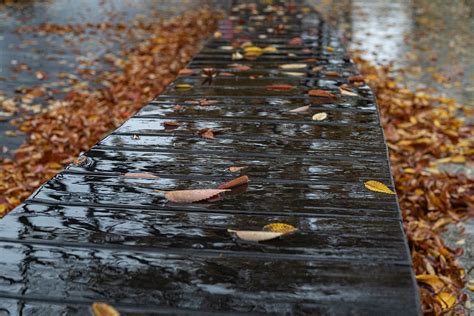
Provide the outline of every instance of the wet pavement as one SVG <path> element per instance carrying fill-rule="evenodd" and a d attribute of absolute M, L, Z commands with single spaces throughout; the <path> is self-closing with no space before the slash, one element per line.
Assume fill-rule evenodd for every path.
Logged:
<path fill-rule="evenodd" d="M 188 66 L 188 74 L 180 76 L 158 97 L 38 190 L 24 203 L 0 221 L 0 298 L 0 311 L 9 314 L 54 314 L 83 315 L 95 300 L 112 304 L 125 314 L 218 312 L 225 313 L 393 314 L 416 315 L 420 312 L 418 295 L 395 195 L 369 191 L 363 186 L 366 180 L 377 180 L 393 188 L 382 131 L 373 94 L 367 86 L 357 80 L 357 71 L 337 37 L 320 17 L 306 7 L 291 6 L 284 8 L 237 6 L 219 28 L 223 37 L 211 39 Z M 190 204 L 173 203 L 165 200 L 162 191 L 211 188 L 245 173 L 251 179 L 249 184 L 235 188 L 216 199 Z M 240 240 L 226 230 L 257 230 L 272 222 L 288 223 L 299 229 L 294 234 L 262 243 Z M 219 71 L 211 83 L 203 82 L 201 72 L 204 67 L 212 67 Z M 251 40 L 253 53 L 248 49 L 227 47 L 236 41 L 241 44 Z M 202 138 L 201 129 L 213 129 L 216 139 Z M 158 176 L 151 179 L 124 175 L 144 172 Z M 228 172 L 230 166 L 246 166 L 237 173 Z M 328 116 L 321 120 L 311 118 L 322 111 Z M 236 50 L 243 55 L 236 60 L 230 58 Z M 290 111 L 307 105 L 306 110 Z"/>

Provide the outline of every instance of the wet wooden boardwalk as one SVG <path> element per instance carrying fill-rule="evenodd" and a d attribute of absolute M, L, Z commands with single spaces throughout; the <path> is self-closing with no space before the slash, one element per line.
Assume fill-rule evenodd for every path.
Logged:
<path fill-rule="evenodd" d="M 188 66 L 195 73 L 181 76 L 153 101 L 86 153 L 79 164 L 71 165 L 39 189 L 26 202 L 0 221 L 0 315 L 87 315 L 92 302 L 101 301 L 115 306 L 123 313 L 193 314 L 213 312 L 226 313 L 413 315 L 419 314 L 418 298 L 396 198 L 392 195 L 369 191 L 363 186 L 366 180 L 377 180 L 392 185 L 385 144 L 373 94 L 366 85 L 354 86 L 348 79 L 358 73 L 338 39 L 318 14 L 298 3 L 295 7 L 235 6 L 230 16 L 221 23 L 222 38 L 212 38 Z M 227 193 L 219 201 L 191 204 L 167 203 L 156 190 L 213 188 L 240 175 L 248 175 L 251 180 L 248 186 Z M 230 228 L 257 230 L 274 221 L 291 224 L 299 229 L 297 233 L 276 240 L 258 243 L 238 241 L 226 231 Z M 261 48 L 274 46 L 256 58 L 248 55 L 241 60 L 231 60 L 235 49 L 227 50 L 225 46 L 247 41 Z M 201 69 L 213 67 L 220 72 L 210 84 L 202 82 Z M 197 133 L 204 128 L 220 130 L 215 139 L 205 139 Z M 310 89 L 326 90 L 336 96 L 328 98 L 308 96 Z M 125 177 L 125 173 L 148 172 L 160 177 L 156 179 Z M 343 84 L 350 85 L 358 96 L 342 95 L 339 88 Z M 296 86 L 290 90 L 267 89 L 275 84 Z M 318 111 L 328 113 L 324 121 L 311 120 Z M 230 166 L 248 166 L 236 174 L 228 171 Z M 283 69 L 289 64 L 306 64 L 300 69 Z M 289 112 L 307 104 L 307 112 Z M 166 120 L 180 123 L 175 127 L 165 126 Z M 188 83 L 192 88 L 184 91 L 176 88 Z"/>

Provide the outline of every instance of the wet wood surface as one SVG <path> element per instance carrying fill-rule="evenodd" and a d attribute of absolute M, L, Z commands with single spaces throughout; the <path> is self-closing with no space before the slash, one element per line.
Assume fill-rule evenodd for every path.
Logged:
<path fill-rule="evenodd" d="M 395 196 L 369 191 L 363 186 L 366 180 L 378 180 L 393 188 L 382 131 L 373 94 L 365 84 L 353 87 L 358 96 L 340 95 L 339 86 L 350 83 L 348 78 L 358 74 L 340 41 L 318 14 L 301 2 L 268 10 L 262 3 L 253 8 L 238 0 L 228 17 L 220 23 L 221 38 L 211 38 L 188 66 L 195 74 L 180 76 L 160 95 L 81 157 L 81 164 L 71 165 L 40 188 L 24 203 L 0 221 L 0 315 L 86 315 L 94 301 L 108 302 L 125 314 L 260 314 L 419 315 L 418 295 Z M 213 188 L 240 175 L 248 175 L 251 181 L 248 185 L 226 193 L 221 200 L 190 204 L 169 203 L 156 191 Z M 272 241 L 253 243 L 236 240 L 226 229 L 260 230 L 263 226 L 274 222 L 285 222 L 298 228 L 297 233 Z M 263 54 L 254 59 L 231 60 L 232 51 L 221 48 L 247 40 L 260 47 L 274 46 L 277 51 Z M 220 72 L 211 84 L 203 84 L 201 69 L 213 67 Z M 203 139 L 197 132 L 204 127 L 222 131 L 214 139 Z M 320 88 L 336 95 L 332 98 L 310 97 L 307 91 Z M 160 178 L 143 179 L 123 175 L 147 171 Z M 268 90 L 267 85 L 294 84 L 294 89 L 282 91 Z M 281 64 L 306 63 L 303 69 L 282 71 Z M 325 111 L 329 117 L 322 121 L 312 120 L 312 114 Z M 192 84 L 192 90 L 178 91 L 176 84 Z M 247 166 L 239 172 L 229 173 L 229 166 Z M 310 105 L 307 112 L 294 113 L 289 110 Z M 301 44 L 289 44 L 294 36 L 302 39 Z M 166 121 L 178 122 L 176 127 L 165 126 Z M 298 78 L 287 72 L 303 72 Z M 235 64 L 251 67 L 244 71 Z M 337 71 L 338 77 L 325 75 Z"/>

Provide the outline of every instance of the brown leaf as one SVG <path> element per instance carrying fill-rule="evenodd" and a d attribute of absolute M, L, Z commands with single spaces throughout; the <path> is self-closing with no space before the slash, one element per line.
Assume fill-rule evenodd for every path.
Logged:
<path fill-rule="evenodd" d="M 215 139 L 214 135 L 214 131 L 211 129 L 209 128 L 206 128 L 199 130 L 198 133 L 201 137 L 208 139 Z"/>
<path fill-rule="evenodd" d="M 249 180 L 248 176 L 245 175 L 227 182 L 222 184 L 218 186 L 218 189 L 230 189 L 241 185 L 246 184 L 250 181 Z"/>
<path fill-rule="evenodd" d="M 194 74 L 194 73 L 193 69 L 185 68 L 183 70 L 182 68 L 179 72 L 179 75 L 187 76 L 190 75 Z"/>
<path fill-rule="evenodd" d="M 363 76 L 359 75 L 355 75 L 353 76 L 349 76 L 348 79 L 349 82 L 365 82 L 365 80 Z"/>
<path fill-rule="evenodd" d="M 158 179 L 159 177 L 152 174 L 148 172 L 144 172 L 140 173 L 126 173 L 122 176 L 126 177 L 135 178 L 152 179 Z"/>
<path fill-rule="evenodd" d="M 199 190 L 183 190 L 169 191 L 164 194 L 166 199 L 171 202 L 178 203 L 192 203 L 201 201 L 206 200 L 217 195 L 226 191 L 228 191 L 224 189 L 203 189 Z"/>
<path fill-rule="evenodd" d="M 266 89 L 269 90 L 291 90 L 295 88 L 295 86 L 287 84 L 277 84 L 275 85 L 270 85 L 266 86 Z"/>
<path fill-rule="evenodd" d="M 168 126 L 176 127 L 179 126 L 179 123 L 174 121 L 167 121 L 163 122 L 163 125 Z"/>
<path fill-rule="evenodd" d="M 239 172 L 241 170 L 247 168 L 247 166 L 232 166 L 228 168 L 229 171 L 233 173 L 235 172 Z"/>
<path fill-rule="evenodd" d="M 96 316 L 120 316 L 119 312 L 113 307 L 107 304 L 103 303 L 93 303 L 92 308 L 95 315 Z"/>
<path fill-rule="evenodd" d="M 324 75 L 328 77 L 340 77 L 340 74 L 336 72 L 332 71 L 327 71 L 329 72 L 325 72 Z"/>
<path fill-rule="evenodd" d="M 309 96 L 322 97 L 335 97 L 335 95 L 327 91 L 318 89 L 311 89 L 313 90 L 309 90 L 308 93 Z"/>

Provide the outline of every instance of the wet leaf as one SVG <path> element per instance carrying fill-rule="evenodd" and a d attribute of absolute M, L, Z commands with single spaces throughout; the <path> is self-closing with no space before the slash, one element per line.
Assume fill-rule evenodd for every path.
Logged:
<path fill-rule="evenodd" d="M 289 111 L 289 112 L 296 113 L 307 112 L 309 110 L 310 106 L 308 105 L 304 106 L 303 106 L 290 110 Z"/>
<path fill-rule="evenodd" d="M 289 43 L 291 45 L 302 45 L 302 43 L 303 43 L 301 38 L 299 37 L 295 37 L 291 39 Z"/>
<path fill-rule="evenodd" d="M 179 75 L 188 76 L 193 74 L 194 73 L 193 69 L 185 68 L 183 70 L 182 68 L 179 72 Z"/>
<path fill-rule="evenodd" d="M 244 52 L 247 53 L 262 54 L 263 52 L 264 51 L 260 48 L 255 46 L 249 46 L 244 48 Z"/>
<path fill-rule="evenodd" d="M 286 234 L 287 233 L 282 232 L 278 232 L 258 231 L 240 230 L 236 230 L 228 229 L 227 231 L 232 234 L 236 236 L 240 239 L 246 241 L 256 242 L 265 241 L 271 240 L 282 236 Z"/>
<path fill-rule="evenodd" d="M 365 78 L 361 75 L 355 75 L 353 76 L 349 76 L 348 79 L 349 82 L 365 82 Z"/>
<path fill-rule="evenodd" d="M 221 48 L 219 49 L 226 50 L 232 50 L 235 48 L 232 46 L 222 46 L 218 48 Z"/>
<path fill-rule="evenodd" d="M 307 64 L 304 64 L 298 63 L 296 64 L 285 64 L 279 65 L 279 68 L 282 69 L 286 70 L 295 69 L 303 69 L 307 67 Z"/>
<path fill-rule="evenodd" d="M 244 56 L 238 52 L 234 52 L 236 53 L 233 53 L 231 57 L 232 57 L 232 60 L 239 60 L 244 58 Z"/>
<path fill-rule="evenodd" d="M 229 189 L 242 185 L 246 184 L 250 181 L 249 180 L 248 176 L 244 175 L 245 176 L 242 176 L 227 182 L 222 184 L 218 186 L 218 189 Z"/>
<path fill-rule="evenodd" d="M 269 90 L 281 90 L 285 91 L 294 89 L 295 87 L 296 86 L 285 84 L 277 84 L 275 85 L 270 85 L 266 86 L 266 89 Z"/>
<path fill-rule="evenodd" d="M 297 77 L 301 77 L 306 76 L 306 73 L 300 72 L 281 72 L 284 74 L 290 76 Z"/>
<path fill-rule="evenodd" d="M 200 130 L 199 129 L 198 134 L 202 137 L 208 139 L 215 139 L 214 132 L 215 131 L 209 128 L 205 128 Z"/>
<path fill-rule="evenodd" d="M 1 204 L 0 205 L 0 217 L 2 217 L 6 214 L 7 210 L 7 205 Z"/>
<path fill-rule="evenodd" d="M 168 126 L 176 127 L 179 126 L 179 123 L 174 121 L 165 121 L 164 120 L 163 125 Z"/>
<path fill-rule="evenodd" d="M 176 84 L 174 88 L 175 88 L 175 90 L 185 91 L 189 90 L 193 88 L 193 86 L 189 84 Z"/>
<path fill-rule="evenodd" d="M 440 280 L 438 276 L 434 275 L 425 274 L 421 274 L 416 276 L 417 281 L 430 285 L 435 291 L 439 291 L 446 286 L 445 285 L 441 280 Z"/>
<path fill-rule="evenodd" d="M 131 173 L 126 173 L 123 175 L 124 177 L 135 178 L 152 179 L 158 179 L 159 177 L 148 172 L 136 173 L 129 172 Z"/>
<path fill-rule="evenodd" d="M 339 90 L 342 95 L 351 96 L 358 96 L 358 94 L 353 90 L 347 86 L 345 85 L 341 85 L 339 88 Z"/>
<path fill-rule="evenodd" d="M 247 166 L 232 166 L 228 168 L 229 171 L 233 173 L 241 171 L 243 169 L 247 168 Z"/>
<path fill-rule="evenodd" d="M 264 226 L 263 229 L 265 231 L 275 232 L 289 234 L 287 233 L 291 233 L 297 230 L 295 227 L 289 224 L 283 223 L 272 223 Z"/>
<path fill-rule="evenodd" d="M 313 90 L 309 90 L 308 93 L 309 96 L 320 97 L 335 97 L 335 95 L 327 91 L 318 89 L 311 89 Z"/>
<path fill-rule="evenodd" d="M 326 119 L 328 115 L 324 112 L 319 112 L 321 113 L 317 113 L 312 116 L 312 120 L 321 121 Z"/>
<path fill-rule="evenodd" d="M 105 303 L 93 303 L 92 308 L 95 315 L 96 316 L 120 316 L 120 313 L 113 307 Z"/>
<path fill-rule="evenodd" d="M 384 193 L 389 194 L 395 194 L 395 192 L 394 192 L 384 184 L 380 182 L 372 180 L 368 180 L 370 181 L 366 181 L 364 184 L 366 188 L 372 191 Z"/>
<path fill-rule="evenodd" d="M 168 201 L 176 203 L 192 203 L 201 201 L 206 200 L 217 195 L 226 191 L 228 191 L 224 189 L 203 189 L 199 190 L 181 190 L 171 191 L 165 192 L 164 196 Z"/>
<path fill-rule="evenodd" d="M 267 46 L 269 47 L 265 47 L 263 50 L 263 52 L 270 53 L 274 53 L 278 51 L 278 49 L 277 48 L 272 46 Z"/>

